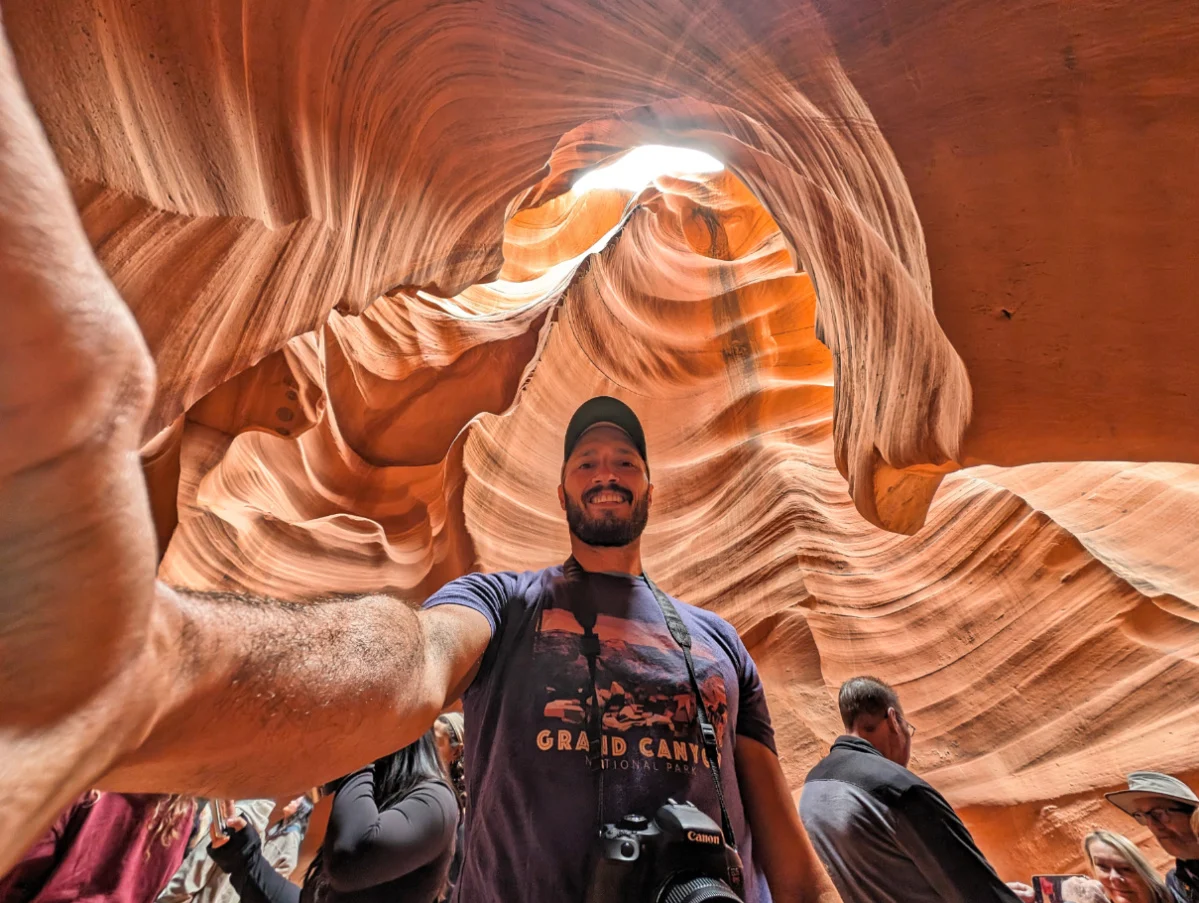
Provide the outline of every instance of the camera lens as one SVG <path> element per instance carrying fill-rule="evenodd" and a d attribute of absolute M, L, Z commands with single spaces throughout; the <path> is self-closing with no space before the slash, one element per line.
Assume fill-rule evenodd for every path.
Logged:
<path fill-rule="evenodd" d="M 706 876 L 697 876 L 678 883 L 668 884 L 663 895 L 659 897 L 662 903 L 709 903 L 709 901 L 730 901 L 730 903 L 741 903 L 741 899 L 724 881 Z"/>

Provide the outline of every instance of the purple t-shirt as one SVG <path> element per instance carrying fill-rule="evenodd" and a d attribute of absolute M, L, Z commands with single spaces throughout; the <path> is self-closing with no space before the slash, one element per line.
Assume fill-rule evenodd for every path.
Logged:
<path fill-rule="evenodd" d="M 670 634 L 654 596 L 643 579 L 625 575 L 587 574 L 575 582 L 564 579 L 560 565 L 539 572 L 472 574 L 449 583 L 425 602 L 425 607 L 456 603 L 486 616 L 494 633 L 475 679 L 464 695 L 468 796 L 465 857 L 456 898 L 464 903 L 570 903 L 583 899 L 596 827 L 596 781 L 586 759 L 590 687 L 586 662 L 579 645 L 583 630 L 571 609 L 594 604 L 601 647 L 596 678 L 604 717 L 604 821 L 616 822 L 625 814 L 653 815 L 669 798 L 692 801 L 720 824 L 711 773 L 704 760 L 695 721 L 694 699 L 683 656 Z M 766 881 L 752 859 L 753 848 L 733 763 L 737 736 L 748 737 L 774 749 L 773 732 L 758 671 L 735 630 L 716 614 L 673 600 L 692 637 L 697 677 L 719 736 L 724 796 L 745 866 L 746 897 L 749 903 L 770 903 Z"/>

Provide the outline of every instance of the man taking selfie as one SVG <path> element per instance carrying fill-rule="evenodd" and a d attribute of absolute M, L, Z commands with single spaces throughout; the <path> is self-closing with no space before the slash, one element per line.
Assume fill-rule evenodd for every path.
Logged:
<path fill-rule="evenodd" d="M 462 900 L 582 900 L 602 795 L 603 821 L 616 822 L 628 814 L 651 820 L 667 799 L 693 802 L 719 825 L 722 813 L 696 721 L 696 703 L 682 651 L 672 637 L 652 585 L 643 572 L 639 546 L 653 498 L 643 428 L 632 410 L 614 398 L 596 397 L 579 407 L 566 432 L 559 501 L 566 514 L 573 556 L 567 564 L 529 573 L 473 574 L 452 582 L 424 603 L 426 613 L 450 608 L 464 621 L 462 633 L 477 664 L 464 700 L 468 726 L 469 823 Z M 806 843 L 777 760 L 769 715 L 757 669 L 733 627 L 715 614 L 670 599 L 693 639 L 692 655 L 705 710 L 715 729 L 723 797 L 744 864 L 746 901 L 779 900 L 797 900 L 812 883 Z M 599 636 L 595 676 L 603 730 L 587 729 L 594 711 L 585 634 Z M 594 757 L 595 733 L 599 734 L 600 755 Z"/>
<path fill-rule="evenodd" d="M 446 585 L 417 612 L 386 597 L 292 605 L 241 596 L 164 590 L 183 620 L 174 639 L 179 656 L 171 704 L 149 738 L 107 778 L 123 786 L 218 789 L 225 795 L 329 778 L 374 756 L 378 739 L 393 747 L 425 729 L 443 707 L 462 697 L 466 716 L 467 844 L 456 898 L 471 903 L 648 900 L 672 871 L 695 879 L 678 900 L 802 901 L 815 898 L 817 868 L 775 752 L 772 726 L 756 668 L 736 631 L 719 616 L 666 597 L 643 572 L 639 546 L 653 500 L 643 427 L 629 406 L 603 395 L 581 405 L 566 430 L 559 500 L 569 528 L 572 556 L 566 563 L 531 573 L 470 574 Z M 672 801 L 683 822 L 659 832 L 659 809 Z M 220 723 L 224 744 L 206 744 L 202 724 Z M 605 824 L 623 831 L 604 848 L 596 839 Z"/>
<path fill-rule="evenodd" d="M 810 899 L 814 870 L 773 746 L 770 722 L 755 667 L 733 628 L 716 616 L 658 595 L 641 569 L 640 536 L 653 501 L 644 438 L 632 411 L 610 400 L 586 404 L 568 432 L 560 493 L 574 552 L 571 563 L 536 573 L 465 577 L 434 596 L 422 612 L 385 595 L 288 603 L 238 594 L 185 591 L 156 580 L 158 548 L 138 453 L 155 389 L 154 365 L 137 324 L 95 258 L 64 179 L 20 85 L 6 41 L 0 40 L 0 266 L 8 317 L 0 338 L 0 746 L 0 874 L 6 872 L 59 812 L 83 791 L 166 792 L 225 799 L 277 797 L 333 779 L 416 740 L 464 692 L 470 742 L 470 829 L 459 898 L 467 902 L 583 900 L 594 862 L 635 874 L 668 837 L 670 855 L 691 855 L 742 888 L 748 901 Z M 606 823 L 623 823 L 634 839 L 616 837 L 597 854 L 597 832 Z M 741 865 L 723 868 L 726 842 L 736 839 Z M 672 820 L 658 836 L 646 832 L 665 805 Z"/>

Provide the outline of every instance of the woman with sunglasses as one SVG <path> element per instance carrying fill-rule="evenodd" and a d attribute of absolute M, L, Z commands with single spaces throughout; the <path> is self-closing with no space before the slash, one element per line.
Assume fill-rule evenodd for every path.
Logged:
<path fill-rule="evenodd" d="M 451 782 L 458 798 L 460 814 L 464 814 L 466 799 L 464 753 L 464 716 L 459 712 L 442 713 L 434 724 L 434 731 L 442 761 L 446 763 Z M 438 900 L 442 902 L 450 900 L 460 875 L 465 851 L 465 818 L 459 817 L 454 856 L 452 860 L 446 885 Z"/>

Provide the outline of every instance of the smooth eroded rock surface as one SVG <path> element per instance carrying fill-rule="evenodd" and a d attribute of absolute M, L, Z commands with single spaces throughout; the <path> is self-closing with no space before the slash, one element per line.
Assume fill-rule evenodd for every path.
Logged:
<path fill-rule="evenodd" d="M 1199 258 L 1193 127 L 1199 108 L 1199 26 L 1182 0 L 1132 6 L 1008 3 L 682 3 L 441 3 L 3 0 L 4 25 L 98 255 L 136 315 L 158 364 L 159 389 L 144 452 L 167 581 L 286 597 L 388 591 L 414 602 L 466 570 L 541 567 L 567 555 L 555 493 L 564 423 L 580 400 L 603 391 L 627 399 L 645 419 L 657 496 L 647 540 L 647 567 L 671 592 L 720 612 L 741 630 L 767 681 L 786 769 L 795 786 L 839 730 L 832 693 L 843 678 L 868 671 L 896 683 L 918 728 L 914 765 L 957 804 L 1006 879 L 1079 867 L 1079 838 L 1100 823 L 1144 841 L 1146 832 L 1097 799 L 1135 767 L 1199 777 L 1199 584 L 1193 526 L 1199 513 L 1199 357 L 1194 356 L 1193 262 Z M 723 159 L 729 171 L 703 179 L 662 178 L 643 192 L 569 192 L 579 171 L 649 141 L 698 147 Z"/>

